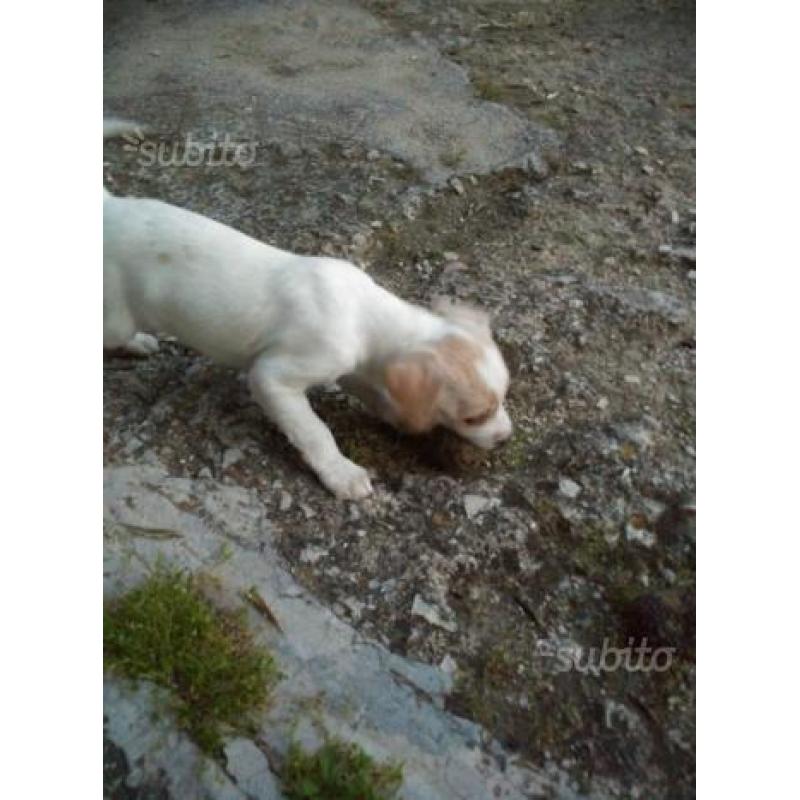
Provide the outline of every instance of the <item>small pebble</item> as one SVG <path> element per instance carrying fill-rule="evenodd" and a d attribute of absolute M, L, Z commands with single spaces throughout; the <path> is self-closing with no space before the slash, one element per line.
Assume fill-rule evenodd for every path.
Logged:
<path fill-rule="evenodd" d="M 582 487 L 574 481 L 568 478 L 563 477 L 559 479 L 559 492 L 570 499 L 576 499 L 582 490 Z"/>
<path fill-rule="evenodd" d="M 465 189 L 460 179 L 456 177 L 450 178 L 450 184 L 454 191 L 459 195 L 465 195 Z"/>
<path fill-rule="evenodd" d="M 222 464 L 222 469 L 224 470 L 240 461 L 245 456 L 241 449 L 235 447 L 226 449 L 223 455 Z"/>
<path fill-rule="evenodd" d="M 440 663 L 440 669 L 448 675 L 453 676 L 456 672 L 458 668 L 457 662 L 449 655 L 451 654 L 446 654 Z"/>
<path fill-rule="evenodd" d="M 328 555 L 328 550 L 311 545 L 309 545 L 300 552 L 300 562 L 308 564 L 315 564 L 323 558 Z"/>
<path fill-rule="evenodd" d="M 473 519 L 480 514 L 490 509 L 499 505 L 499 499 L 472 494 L 468 494 L 463 496 L 463 502 L 466 514 L 469 519 Z"/>

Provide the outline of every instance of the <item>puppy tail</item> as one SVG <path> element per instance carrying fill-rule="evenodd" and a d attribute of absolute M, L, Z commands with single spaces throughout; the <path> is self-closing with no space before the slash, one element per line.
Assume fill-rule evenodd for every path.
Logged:
<path fill-rule="evenodd" d="M 132 121 L 112 117 L 103 120 L 103 139 L 114 138 L 127 135 L 132 135 L 140 138 L 147 129 L 140 124 Z"/>

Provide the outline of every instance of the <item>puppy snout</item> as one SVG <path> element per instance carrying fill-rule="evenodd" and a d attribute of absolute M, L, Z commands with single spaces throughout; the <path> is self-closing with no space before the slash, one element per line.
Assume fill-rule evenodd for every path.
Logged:
<path fill-rule="evenodd" d="M 499 419 L 500 426 L 493 436 L 494 443 L 497 444 L 506 440 L 513 434 L 513 425 L 509 416 L 505 408 L 501 408 Z"/>
<path fill-rule="evenodd" d="M 490 450 L 505 441 L 513 434 L 513 428 L 509 421 L 507 425 L 504 425 L 500 428 L 489 433 L 483 437 L 481 442 L 476 442 L 478 445 Z"/>
<path fill-rule="evenodd" d="M 513 428 L 509 425 L 509 427 L 497 432 L 492 438 L 492 444 L 495 445 L 499 444 L 509 438 L 513 432 Z"/>

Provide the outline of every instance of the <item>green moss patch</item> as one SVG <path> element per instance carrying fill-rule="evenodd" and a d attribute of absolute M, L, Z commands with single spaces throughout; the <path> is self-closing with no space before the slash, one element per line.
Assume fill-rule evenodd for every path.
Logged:
<path fill-rule="evenodd" d="M 294 742 L 290 747 L 282 774 L 284 792 L 288 800 L 391 800 L 396 797 L 402 782 L 402 769 L 400 765 L 388 763 L 377 763 L 358 746 L 335 739 L 331 739 L 313 753 L 307 753 Z"/>
<path fill-rule="evenodd" d="M 172 705 L 180 726 L 207 752 L 220 753 L 223 733 L 252 733 L 253 714 L 264 706 L 280 675 L 270 652 L 254 644 L 244 624 L 243 611 L 234 613 L 219 611 L 201 594 L 193 576 L 160 568 L 139 586 L 107 604 L 104 613 L 104 659 L 106 667 L 116 674 L 131 679 L 151 681 L 169 690 L 173 699 Z"/>

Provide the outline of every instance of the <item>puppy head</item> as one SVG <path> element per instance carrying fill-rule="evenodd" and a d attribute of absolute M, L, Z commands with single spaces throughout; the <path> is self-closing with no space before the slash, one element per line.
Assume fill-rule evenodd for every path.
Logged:
<path fill-rule="evenodd" d="M 444 385 L 443 375 L 434 353 L 426 351 L 399 354 L 387 363 L 384 376 L 384 385 L 389 398 L 388 421 L 412 433 L 420 433 L 430 430 L 438 424 L 438 408 Z"/>
<path fill-rule="evenodd" d="M 512 431 L 512 424 L 503 403 L 508 385 L 508 372 L 502 357 L 491 337 L 488 316 L 474 309 L 448 304 L 440 304 L 434 308 L 454 325 L 455 331 L 428 345 L 425 349 L 397 355 L 387 363 L 384 376 L 384 385 L 390 401 L 389 421 L 411 432 L 419 433 L 442 424 L 481 448 L 488 449 L 509 437 Z"/>

